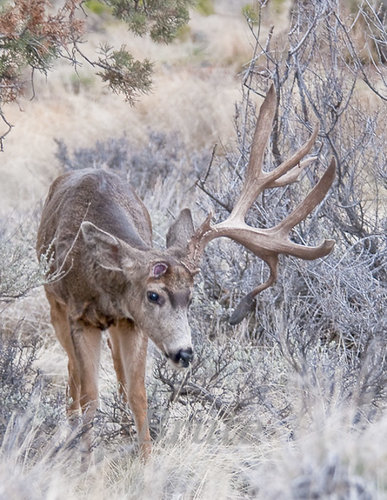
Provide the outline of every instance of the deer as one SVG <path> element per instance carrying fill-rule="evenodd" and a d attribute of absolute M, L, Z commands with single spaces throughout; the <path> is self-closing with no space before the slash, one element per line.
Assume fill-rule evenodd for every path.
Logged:
<path fill-rule="evenodd" d="M 52 184 L 43 208 L 37 239 L 37 252 L 39 257 L 50 255 L 50 273 L 63 272 L 58 279 L 46 280 L 45 289 L 50 308 L 51 320 L 57 337 L 68 356 L 68 419 L 82 419 L 84 426 L 92 426 L 99 404 L 98 379 L 102 332 L 106 329 L 120 393 L 133 413 L 141 456 L 148 457 L 151 451 L 151 440 L 147 416 L 147 400 L 145 388 L 145 374 L 148 339 L 152 340 L 158 349 L 176 368 L 187 369 L 193 361 L 193 350 L 188 315 L 194 283 L 204 249 L 214 238 L 227 237 L 240 244 L 268 264 L 270 277 L 243 298 L 232 315 L 229 323 L 236 325 L 255 308 L 256 296 L 277 280 L 279 255 L 288 255 L 307 260 L 322 258 L 331 252 L 335 241 L 326 238 L 319 246 L 305 246 L 290 240 L 290 233 L 293 227 L 305 219 L 325 197 L 335 178 L 335 162 L 333 158 L 320 179 L 299 205 L 281 222 L 271 228 L 255 228 L 245 222 L 247 211 L 265 189 L 288 185 L 298 180 L 300 174 L 310 162 L 307 156 L 316 140 L 318 129 L 317 125 L 308 140 L 293 155 L 271 171 L 263 171 L 264 152 L 270 136 L 276 111 L 276 93 L 272 84 L 260 108 L 245 176 L 240 193 L 228 219 L 212 225 L 212 213 L 195 229 L 190 209 L 183 209 L 167 231 L 165 249 L 154 248 L 152 242 L 152 227 L 149 213 L 129 182 L 112 172 L 101 169 L 76 170 L 59 176 Z"/>

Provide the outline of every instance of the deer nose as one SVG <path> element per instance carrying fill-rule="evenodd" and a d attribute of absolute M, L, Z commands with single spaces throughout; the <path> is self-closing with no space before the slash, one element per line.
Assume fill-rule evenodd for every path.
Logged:
<path fill-rule="evenodd" d="M 185 368 L 188 367 L 193 357 L 193 352 L 192 348 L 188 348 L 186 349 L 182 349 L 177 352 L 172 358 L 172 359 L 175 363 L 180 365 Z"/>

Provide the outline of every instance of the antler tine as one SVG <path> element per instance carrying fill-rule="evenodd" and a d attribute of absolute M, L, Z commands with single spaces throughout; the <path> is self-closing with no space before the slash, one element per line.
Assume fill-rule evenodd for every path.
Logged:
<path fill-rule="evenodd" d="M 280 232 L 288 234 L 293 227 L 306 218 L 312 211 L 324 198 L 329 189 L 332 184 L 335 177 L 336 167 L 336 163 L 333 157 L 329 166 L 319 181 L 299 205 L 295 208 L 291 214 L 290 214 L 275 227 Z M 332 241 L 331 239 L 326 241 Z"/>
<path fill-rule="evenodd" d="M 254 202 L 258 196 L 266 186 L 262 181 L 265 177 L 262 172 L 262 165 L 266 146 L 271 133 L 276 109 L 276 94 L 273 84 L 272 84 L 261 106 L 257 122 L 250 154 L 250 158 L 244 183 L 239 197 L 229 218 L 244 220 L 247 211 Z"/>
<path fill-rule="evenodd" d="M 269 266 L 270 270 L 270 274 L 268 280 L 260 285 L 254 289 L 249 293 L 241 300 L 236 308 L 233 313 L 229 321 L 230 325 L 235 325 L 241 322 L 255 307 L 256 302 L 255 298 L 259 293 L 268 288 L 276 281 L 278 274 L 277 266 L 278 264 L 278 255 L 274 255 L 264 259 Z"/>
<path fill-rule="evenodd" d="M 198 228 L 193 235 L 190 240 L 187 247 L 187 257 L 183 259 L 183 263 L 192 273 L 196 274 L 199 264 L 200 259 L 205 247 L 212 238 L 215 237 L 214 228 L 211 224 L 211 220 L 213 216 L 212 212 L 210 212 L 202 224 Z"/>
<path fill-rule="evenodd" d="M 283 186 L 289 183 L 285 180 L 287 177 L 292 178 L 294 174 L 298 171 L 298 176 L 304 168 L 314 159 L 310 158 L 300 163 L 301 159 L 305 157 L 309 152 L 314 144 L 318 134 L 319 126 L 316 125 L 311 136 L 290 159 L 286 160 L 271 172 L 266 173 L 266 177 L 265 188 L 272 187 Z M 291 181 L 292 182 L 297 181 L 297 176 Z M 293 171 L 293 175 L 288 175 Z M 297 169 L 293 168 L 297 166 Z"/>
<path fill-rule="evenodd" d="M 286 173 L 282 175 L 277 179 L 270 183 L 269 188 L 277 187 L 282 187 L 297 181 L 300 174 L 310 163 L 317 160 L 318 156 L 312 156 L 297 164 L 293 167 Z"/>

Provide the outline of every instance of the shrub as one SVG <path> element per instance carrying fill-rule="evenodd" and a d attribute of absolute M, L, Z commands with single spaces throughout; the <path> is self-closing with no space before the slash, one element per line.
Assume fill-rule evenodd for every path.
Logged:
<path fill-rule="evenodd" d="M 40 263 L 36 260 L 35 243 L 37 225 L 36 224 L 36 216 L 28 216 L 24 222 L 20 223 L 10 218 L 1 222 L 0 229 L 0 250 L 2 257 L 0 264 L 0 302 L 11 302 L 25 295 L 31 290 L 41 285 L 45 282 L 46 278 L 44 277 L 48 270 L 49 264 L 44 257 Z"/>

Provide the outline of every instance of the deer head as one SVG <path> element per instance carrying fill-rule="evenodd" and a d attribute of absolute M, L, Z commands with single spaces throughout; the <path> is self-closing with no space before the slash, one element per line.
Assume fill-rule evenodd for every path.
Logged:
<path fill-rule="evenodd" d="M 151 249 L 142 250 L 135 248 L 119 238 L 87 221 L 81 223 L 81 235 L 86 245 L 86 253 L 90 262 L 94 265 L 95 278 L 94 289 L 101 283 L 104 291 L 100 295 L 106 303 L 98 309 L 111 310 L 113 317 L 118 315 L 132 320 L 157 346 L 175 366 L 187 367 L 193 356 L 190 327 L 188 323 L 187 312 L 191 299 L 193 284 L 192 274 L 179 260 L 175 255 L 175 250 L 182 240 L 186 240 L 185 234 L 193 234 L 193 225 L 191 229 L 184 216 L 170 228 L 170 234 L 176 247 L 169 251 L 170 242 L 167 242 L 167 251 Z M 184 229 L 180 226 L 184 221 Z"/>

